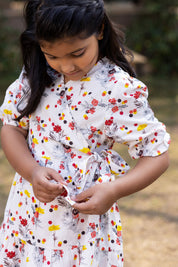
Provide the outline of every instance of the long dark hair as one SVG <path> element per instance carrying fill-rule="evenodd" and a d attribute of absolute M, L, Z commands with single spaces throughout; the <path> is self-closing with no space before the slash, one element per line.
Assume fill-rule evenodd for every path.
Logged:
<path fill-rule="evenodd" d="M 25 10 L 26 29 L 21 35 L 20 40 L 24 66 L 26 75 L 29 81 L 30 88 L 31 92 L 27 106 L 19 112 L 22 114 L 18 117 L 18 120 L 24 116 L 28 116 L 30 113 L 34 112 L 38 105 L 45 88 L 51 85 L 53 81 L 52 77 L 49 74 L 46 60 L 40 48 L 39 41 L 42 40 L 52 42 L 58 39 L 66 37 L 81 36 L 81 38 L 86 38 L 94 34 L 99 34 L 103 29 L 103 39 L 99 41 L 99 58 L 106 57 L 126 71 L 132 76 L 136 75 L 125 57 L 126 53 L 124 46 L 124 35 L 122 31 L 116 30 L 105 11 L 103 0 L 30 0 L 26 2 L 24 12 Z"/>

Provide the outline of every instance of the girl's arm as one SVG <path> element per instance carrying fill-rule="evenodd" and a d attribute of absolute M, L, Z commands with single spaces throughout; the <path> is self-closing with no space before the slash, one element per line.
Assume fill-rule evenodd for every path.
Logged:
<path fill-rule="evenodd" d="M 31 154 L 26 141 L 27 131 L 21 128 L 9 125 L 4 125 L 1 130 L 1 141 L 2 147 L 6 156 L 8 160 L 12 166 L 21 176 L 27 180 L 32 184 L 34 193 L 37 198 L 42 202 L 49 202 L 62 193 L 63 189 L 61 183 L 65 184 L 61 176 L 54 170 L 50 168 L 41 167 L 35 160 Z M 53 179 L 60 184 L 54 184 L 49 181 Z"/>
<path fill-rule="evenodd" d="M 135 167 L 131 170 L 124 176 L 117 179 L 115 181 L 101 184 L 98 184 L 87 190 L 78 195 L 74 200 L 77 202 L 74 206 L 80 212 L 88 214 L 101 214 L 105 213 L 109 209 L 110 209 L 114 202 L 121 198 L 129 195 L 141 190 L 146 187 L 152 183 L 168 168 L 169 164 L 169 160 L 168 151 L 156 157 L 144 157 L 139 159 Z"/>

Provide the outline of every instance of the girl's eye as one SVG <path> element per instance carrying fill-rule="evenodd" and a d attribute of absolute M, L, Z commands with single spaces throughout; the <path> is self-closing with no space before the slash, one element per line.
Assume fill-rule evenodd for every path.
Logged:
<path fill-rule="evenodd" d="M 71 54 L 75 57 L 80 57 L 84 55 L 85 51 L 83 51 L 78 54 Z"/>
<path fill-rule="evenodd" d="M 57 58 L 53 56 L 48 56 L 49 59 L 54 60 Z"/>

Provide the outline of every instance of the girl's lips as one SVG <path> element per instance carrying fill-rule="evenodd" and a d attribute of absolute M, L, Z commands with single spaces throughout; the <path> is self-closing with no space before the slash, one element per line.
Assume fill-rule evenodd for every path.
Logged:
<path fill-rule="evenodd" d="M 76 75 L 82 71 L 75 71 L 77 72 L 68 73 L 64 73 L 65 76 L 72 76 Z"/>

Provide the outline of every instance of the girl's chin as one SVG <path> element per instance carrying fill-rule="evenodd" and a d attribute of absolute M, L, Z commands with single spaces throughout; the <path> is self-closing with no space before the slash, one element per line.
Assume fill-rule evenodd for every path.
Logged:
<path fill-rule="evenodd" d="M 85 73 L 83 73 L 79 71 L 80 72 L 77 72 L 73 74 L 64 74 L 65 80 L 65 82 L 68 82 L 69 80 L 76 81 L 81 80 L 83 78 L 84 74 Z"/>

